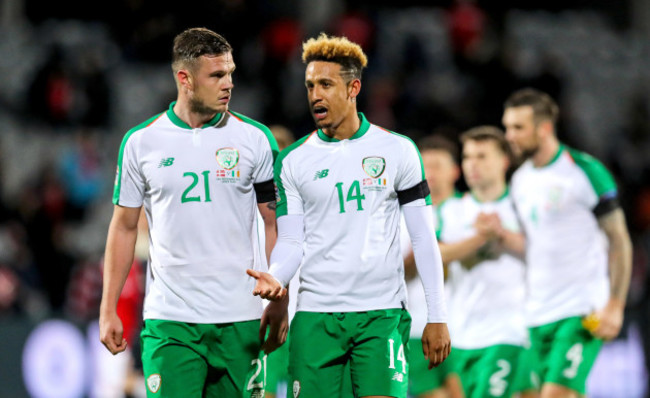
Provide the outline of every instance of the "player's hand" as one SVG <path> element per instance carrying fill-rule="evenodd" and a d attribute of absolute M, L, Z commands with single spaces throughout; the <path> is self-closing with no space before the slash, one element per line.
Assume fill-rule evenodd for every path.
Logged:
<path fill-rule="evenodd" d="M 257 281 L 256 285 L 253 291 L 253 295 L 273 301 L 281 300 L 287 293 L 287 289 L 282 287 L 282 286 L 270 273 L 256 271 L 248 268 L 246 271 L 248 275 L 254 277 Z"/>
<path fill-rule="evenodd" d="M 438 366 L 447 358 L 451 351 L 451 344 L 448 329 L 446 323 L 428 323 L 425 327 L 422 337 L 422 343 L 424 356 L 429 360 L 428 370 Z"/>
<path fill-rule="evenodd" d="M 624 303 L 614 298 L 610 298 L 610 299 L 604 308 L 594 313 L 595 317 L 598 321 L 598 326 L 592 332 L 593 335 L 604 340 L 611 340 L 617 337 L 620 332 L 623 323 L 624 313 Z"/>
<path fill-rule="evenodd" d="M 100 340 L 113 355 L 115 355 L 125 350 L 127 346 L 127 342 L 123 335 L 123 324 L 115 311 L 108 314 L 100 314 L 99 326 L 100 328 Z"/>
<path fill-rule="evenodd" d="M 494 213 L 488 213 L 480 212 L 477 217 L 474 223 L 474 227 L 479 234 L 483 236 L 488 240 L 497 239 L 501 236 L 502 228 L 501 222 L 498 214 Z"/>
<path fill-rule="evenodd" d="M 264 311 L 261 320 L 259 335 L 260 339 L 263 343 L 262 348 L 266 354 L 269 354 L 286 342 L 289 327 L 288 312 L 287 308 L 290 296 L 286 295 L 282 300 L 269 303 Z M 266 333 L 267 325 L 269 328 L 268 337 Z"/>

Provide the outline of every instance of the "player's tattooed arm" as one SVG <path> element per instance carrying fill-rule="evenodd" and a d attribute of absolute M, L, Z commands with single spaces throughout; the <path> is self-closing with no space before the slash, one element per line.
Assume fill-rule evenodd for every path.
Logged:
<path fill-rule="evenodd" d="M 275 201 L 271 201 L 267 203 L 267 208 L 270 210 L 275 211 L 277 209 L 277 205 Z"/>
<path fill-rule="evenodd" d="M 606 235 L 609 242 L 608 257 L 610 280 L 611 297 L 619 300 L 624 304 L 626 299 L 630 281 L 632 264 L 632 246 L 625 220 L 624 213 L 620 207 L 599 217 L 598 222 L 600 227 Z"/>

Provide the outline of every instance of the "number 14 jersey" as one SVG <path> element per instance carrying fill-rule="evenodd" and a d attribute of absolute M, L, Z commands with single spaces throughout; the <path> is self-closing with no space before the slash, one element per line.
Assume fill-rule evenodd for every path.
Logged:
<path fill-rule="evenodd" d="M 424 206 L 431 203 L 427 192 L 417 189 L 424 180 L 424 173 L 419 152 L 411 139 L 370 124 L 360 112 L 361 127 L 350 139 L 338 140 L 328 137 L 320 129 L 299 140 L 280 154 L 275 165 L 275 181 L 277 188 L 277 216 L 292 215 L 303 215 L 305 228 L 304 254 L 300 272 L 300 284 L 297 311 L 322 312 L 352 312 L 405 307 L 406 297 L 399 234 L 400 204 L 408 206 Z"/>

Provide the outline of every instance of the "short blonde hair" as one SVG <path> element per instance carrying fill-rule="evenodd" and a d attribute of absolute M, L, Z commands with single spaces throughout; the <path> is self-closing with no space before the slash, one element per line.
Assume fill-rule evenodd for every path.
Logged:
<path fill-rule="evenodd" d="M 311 38 L 303 43 L 303 50 L 302 57 L 303 63 L 307 64 L 313 61 L 321 61 L 337 63 L 341 65 L 341 74 L 346 80 L 361 79 L 362 69 L 367 66 L 367 58 L 362 49 L 359 45 L 350 41 L 345 37 L 328 36 L 323 32 L 316 38 Z"/>

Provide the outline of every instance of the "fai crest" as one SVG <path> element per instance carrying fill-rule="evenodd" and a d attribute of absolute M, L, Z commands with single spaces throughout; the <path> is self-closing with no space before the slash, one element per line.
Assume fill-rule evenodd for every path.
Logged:
<path fill-rule="evenodd" d="M 293 384 L 293 396 L 294 398 L 298 398 L 300 394 L 300 388 L 301 390 L 300 383 L 298 380 L 295 380 Z"/>
<path fill-rule="evenodd" d="M 155 393 L 157 393 L 160 387 L 161 383 L 161 376 L 158 374 L 151 374 L 147 379 L 147 386 L 150 392 Z"/>
<path fill-rule="evenodd" d="M 222 148 L 216 151 L 216 159 L 220 166 L 226 170 L 230 170 L 234 168 L 238 164 L 239 158 L 239 154 L 236 148 Z"/>
<path fill-rule="evenodd" d="M 385 169 L 386 162 L 384 158 L 380 157 L 367 157 L 362 160 L 362 165 L 363 169 L 366 173 L 368 175 L 373 178 L 377 178 L 382 175 Z"/>

